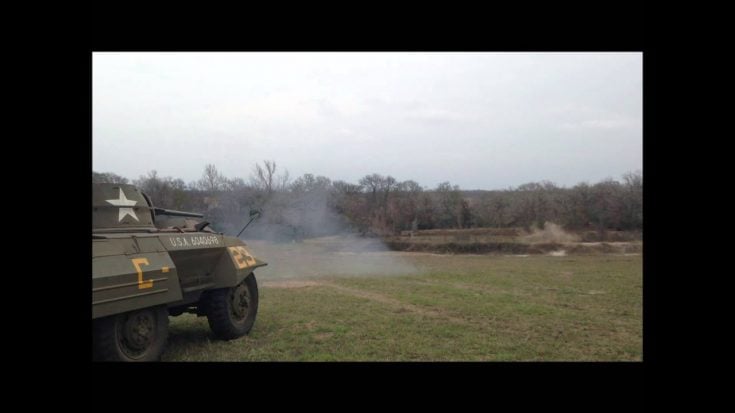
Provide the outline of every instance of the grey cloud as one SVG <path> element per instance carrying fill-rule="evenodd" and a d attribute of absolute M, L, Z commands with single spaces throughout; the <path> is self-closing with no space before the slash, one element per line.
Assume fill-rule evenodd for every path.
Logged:
<path fill-rule="evenodd" d="M 416 181 L 427 187 L 447 179 L 466 188 L 502 188 L 533 180 L 548 179 L 567 186 L 642 168 L 642 59 L 639 53 L 536 54 L 530 53 L 264 53 L 95 53 L 93 57 L 93 168 L 135 178 L 151 169 L 189 181 L 198 179 L 206 163 L 215 163 L 224 174 L 247 177 L 256 160 L 275 159 L 295 176 L 308 172 L 353 181 L 368 173 L 377 172 Z"/>

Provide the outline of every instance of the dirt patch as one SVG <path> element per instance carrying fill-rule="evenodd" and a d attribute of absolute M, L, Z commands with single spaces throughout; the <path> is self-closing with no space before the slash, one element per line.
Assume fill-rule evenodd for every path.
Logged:
<path fill-rule="evenodd" d="M 451 316 L 440 310 L 424 308 L 395 299 L 376 293 L 368 291 L 352 288 L 330 283 L 323 283 L 322 285 L 332 288 L 336 290 L 356 297 L 363 298 L 382 303 L 394 307 L 397 313 L 409 312 L 450 321 L 454 323 L 467 325 L 470 324 L 467 320 Z"/>
<path fill-rule="evenodd" d="M 578 233 L 582 242 L 627 242 L 642 241 L 642 231 L 582 231 Z"/>
<path fill-rule="evenodd" d="M 483 286 L 454 282 L 447 284 L 447 286 L 451 288 L 456 288 L 469 291 L 478 292 L 476 291 L 484 292 L 490 294 L 496 294 L 494 295 L 508 293 L 508 291 L 498 289 L 490 288 Z M 436 284 L 441 285 L 441 282 Z"/>
<path fill-rule="evenodd" d="M 565 247 L 569 253 L 576 254 L 611 254 L 623 254 L 638 253 L 642 252 L 642 242 L 581 242 L 583 243 L 566 244 Z"/>
<path fill-rule="evenodd" d="M 563 243 L 576 242 L 580 240 L 580 237 L 575 234 L 565 231 L 560 225 L 550 222 L 546 222 L 543 227 L 543 229 L 536 227 L 532 227 L 531 232 L 519 237 L 526 242 L 535 243 L 539 242 L 544 243 Z"/>
<path fill-rule="evenodd" d="M 401 231 L 401 236 L 410 236 L 412 232 L 414 236 L 454 236 L 458 234 L 476 236 L 510 236 L 514 237 L 520 235 L 522 229 L 510 227 L 511 228 L 479 228 L 457 229 L 438 229 L 409 231 Z"/>
<path fill-rule="evenodd" d="M 546 254 L 564 249 L 567 255 L 592 255 L 601 254 L 640 253 L 642 249 L 641 232 L 612 231 L 595 235 L 590 231 L 567 231 L 557 224 L 548 221 L 542 229 L 535 227 L 528 231 L 520 228 L 490 229 L 486 228 L 443 230 L 425 230 L 415 232 L 412 237 L 406 230 L 399 236 L 383 237 L 384 246 L 393 251 L 445 254 L 475 254 L 486 255 L 490 254 L 513 255 Z"/>
<path fill-rule="evenodd" d="M 283 288 L 287 289 L 294 288 L 301 288 L 319 286 L 323 284 L 319 282 L 311 280 L 279 280 L 277 281 L 266 281 L 262 282 L 262 286 L 266 288 Z"/>
<path fill-rule="evenodd" d="M 318 333 L 313 336 L 316 341 L 321 342 L 325 341 L 329 339 L 333 336 L 333 333 Z"/>
<path fill-rule="evenodd" d="M 435 243 L 400 241 L 386 241 L 386 245 L 394 251 L 406 253 L 455 254 L 460 254 L 464 255 L 473 254 L 485 255 L 490 254 L 500 254 L 510 256 L 527 256 L 531 254 L 546 254 L 554 256 L 563 256 L 569 254 L 581 255 L 602 254 L 637 254 L 642 252 L 642 242 L 590 242 L 558 243 L 554 242 L 546 243 L 499 242 L 465 243 Z"/>
<path fill-rule="evenodd" d="M 444 257 L 447 255 L 445 254 L 437 253 L 423 252 L 401 251 L 393 251 L 391 252 L 400 256 L 414 257 L 419 256 L 425 256 Z M 468 254 L 466 255 L 473 256 L 484 256 L 484 254 Z"/>
<path fill-rule="evenodd" d="M 554 243 L 547 243 L 529 244 L 517 242 L 482 242 L 460 243 L 451 242 L 449 243 L 434 243 L 402 241 L 387 241 L 386 246 L 395 251 L 418 252 L 429 252 L 449 254 L 484 254 L 491 253 L 514 254 L 537 254 L 559 249 L 562 244 Z"/>
<path fill-rule="evenodd" d="M 380 294 L 363 290 L 347 287 L 341 286 L 336 284 L 328 283 L 324 283 L 323 285 L 337 290 L 344 293 L 358 297 L 363 298 L 369 299 L 375 301 L 385 304 L 396 306 L 403 306 L 404 304 L 399 300 L 393 299 Z"/>

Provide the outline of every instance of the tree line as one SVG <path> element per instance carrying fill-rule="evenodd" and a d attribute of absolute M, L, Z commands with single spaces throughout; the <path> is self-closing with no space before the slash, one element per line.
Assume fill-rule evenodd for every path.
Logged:
<path fill-rule="evenodd" d="M 490 227 L 543 227 L 546 222 L 554 222 L 569 230 L 642 230 L 642 173 L 637 171 L 624 174 L 621 181 L 607 179 L 595 184 L 581 183 L 570 188 L 558 186 L 548 181 L 534 182 L 502 190 L 465 190 L 448 182 L 442 182 L 434 188 L 424 188 L 413 180 L 399 181 L 392 177 L 373 173 L 354 183 L 307 174 L 292 180 L 287 171 L 279 173 L 275 160 L 255 164 L 247 182 L 240 177 L 228 178 L 218 171 L 215 165 L 206 165 L 199 181 L 187 183 L 178 178 L 159 176 L 155 170 L 132 181 L 113 173 L 93 172 L 92 182 L 133 183 L 149 195 L 157 207 L 204 213 L 215 229 L 227 233 L 238 233 L 252 209 L 262 210 L 260 219 L 248 229 L 248 237 L 287 240 L 352 232 L 368 235 L 394 235 L 406 230 Z"/>

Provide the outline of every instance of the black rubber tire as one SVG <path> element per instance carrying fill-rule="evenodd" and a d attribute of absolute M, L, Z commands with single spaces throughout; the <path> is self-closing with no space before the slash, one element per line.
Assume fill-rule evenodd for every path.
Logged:
<path fill-rule="evenodd" d="M 238 286 L 208 291 L 203 301 L 204 309 L 211 329 L 217 339 L 226 340 L 232 340 L 248 334 L 254 324 L 258 308 L 258 291 L 256 277 L 251 273 Z M 247 303 L 244 303 L 240 293 L 247 293 Z"/>
<path fill-rule="evenodd" d="M 150 361 L 158 361 L 163 353 L 168 336 L 168 312 L 165 306 L 157 306 L 115 315 L 96 320 L 93 324 L 93 337 L 94 359 L 100 361 L 123 361 L 127 362 Z M 146 327 L 151 332 L 145 334 L 147 338 L 137 345 L 141 348 L 136 349 L 127 344 L 125 331 L 128 326 L 128 321 L 134 325 L 136 319 L 146 319 Z"/>

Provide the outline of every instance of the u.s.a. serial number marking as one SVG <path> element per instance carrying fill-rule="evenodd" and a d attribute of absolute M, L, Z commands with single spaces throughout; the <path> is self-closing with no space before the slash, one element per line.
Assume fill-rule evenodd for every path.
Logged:
<path fill-rule="evenodd" d="M 200 246 L 219 245 L 220 242 L 217 236 L 213 235 L 201 235 L 203 236 L 173 237 L 169 237 L 169 242 L 172 247 L 179 247 Z"/>

